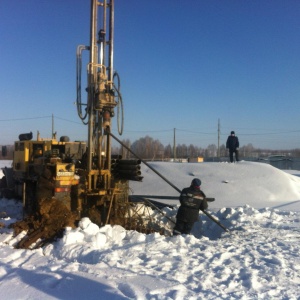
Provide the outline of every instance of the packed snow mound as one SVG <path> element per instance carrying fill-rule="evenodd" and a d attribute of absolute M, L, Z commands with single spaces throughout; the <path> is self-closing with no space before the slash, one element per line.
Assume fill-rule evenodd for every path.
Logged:
<path fill-rule="evenodd" d="M 237 207 L 249 204 L 256 208 L 270 207 L 275 208 L 281 208 L 285 210 L 300 210 L 300 178 L 291 174 L 296 173 L 300 171 L 283 171 L 265 163 L 241 161 L 237 163 L 184 163 L 162 162 L 148 162 L 151 166 L 161 174 L 169 181 L 180 190 L 190 185 L 193 178 L 200 178 L 202 182 L 201 188 L 208 197 L 216 198 L 215 202 L 209 203 L 209 209 L 219 209 L 223 207 Z M 141 167 L 143 179 L 141 182 L 130 181 L 130 190 L 133 195 L 145 195 L 151 198 L 150 196 L 163 196 L 160 201 L 174 205 L 178 204 L 177 198 L 180 194 L 165 181 L 162 179 L 148 167 L 143 162 Z M 11 161 L 0 161 L 0 167 L 11 166 Z M 162 200 L 167 196 L 172 197 L 172 200 Z M 3 175 L 2 170 L 0 170 L 0 179 Z"/>
<path fill-rule="evenodd" d="M 201 188 L 207 196 L 215 198 L 215 202 L 209 204 L 209 208 L 235 207 L 242 206 L 250 203 L 254 208 L 273 207 L 282 207 L 285 209 L 298 209 L 300 198 L 300 178 L 267 164 L 255 162 L 241 161 L 237 163 L 181 163 L 159 162 L 150 162 L 149 164 L 180 190 L 190 185 L 193 178 L 200 178 L 202 182 Z M 131 191 L 133 195 L 137 195 L 158 196 L 179 196 L 178 192 L 149 168 L 142 163 L 142 174 L 144 178 L 142 182 L 130 182 Z M 166 202 L 176 204 L 177 200 L 168 201 L 164 200 L 161 202 Z"/>
<path fill-rule="evenodd" d="M 200 177 L 203 183 L 202 187 L 207 196 L 216 198 L 215 202 L 209 204 L 209 212 L 225 226 L 229 229 L 230 233 L 226 232 L 202 213 L 193 228 L 192 235 L 166 236 L 155 234 L 146 235 L 135 231 L 127 231 L 120 226 L 108 225 L 100 228 L 88 218 L 82 218 L 77 229 L 66 228 L 63 237 L 55 242 L 37 250 L 13 249 L 20 237 L 14 237 L 9 225 L 22 215 L 22 204 L 14 200 L 0 199 L 0 281 L 0 294 L 9 299 L 148 299 L 158 300 L 167 299 L 225 299 L 282 299 L 298 300 L 300 293 L 300 260 L 299 256 L 300 216 L 299 178 L 263 164 L 241 162 L 237 164 L 215 163 L 191 164 L 153 163 L 154 167 L 180 189 L 188 185 L 193 177 Z M 171 195 L 178 197 L 178 193 L 144 165 L 143 169 L 144 183 L 131 182 L 132 194 Z M 175 220 L 179 200 L 173 200 L 174 208 L 166 207 L 162 210 L 163 214 L 153 210 L 152 217 L 171 232 L 173 224 L 168 218 Z"/>
<path fill-rule="evenodd" d="M 168 237 L 156 233 L 148 235 L 134 231 L 127 231 L 120 226 L 108 225 L 100 228 L 84 217 L 76 229 L 67 228 L 62 239 L 41 249 L 32 251 L 23 249 L 15 250 L 12 247 L 16 239 L 12 236 L 12 232 L 3 232 L 0 239 L 1 257 L 0 276 L 1 280 L 0 293 L 11 299 L 95 299 L 95 297 L 103 299 L 249 299 L 296 299 L 300 293 L 299 280 L 299 250 L 300 217 L 299 212 L 286 212 L 266 208 L 259 210 L 248 205 L 238 208 L 223 208 L 213 215 L 231 230 L 230 234 L 223 231 L 216 240 L 214 236 L 220 228 L 204 215 L 194 228 L 194 235 L 187 235 Z M 11 288 L 16 284 L 23 288 Z"/>

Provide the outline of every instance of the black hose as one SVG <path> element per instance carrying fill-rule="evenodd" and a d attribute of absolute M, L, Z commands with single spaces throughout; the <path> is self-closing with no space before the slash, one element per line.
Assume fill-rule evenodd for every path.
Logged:
<path fill-rule="evenodd" d="M 117 94 L 115 97 L 117 97 L 118 101 L 117 102 L 117 116 L 118 132 L 121 136 L 123 134 L 124 122 L 124 116 L 123 101 L 122 96 L 120 90 L 121 86 L 120 85 L 120 79 L 119 75 L 115 70 L 113 77 L 113 85 L 115 90 Z M 116 86 L 114 82 L 115 78 L 117 79 L 117 84 Z M 121 119 L 121 125 L 120 122 L 120 117 Z M 121 113 L 121 117 L 120 115 Z"/>

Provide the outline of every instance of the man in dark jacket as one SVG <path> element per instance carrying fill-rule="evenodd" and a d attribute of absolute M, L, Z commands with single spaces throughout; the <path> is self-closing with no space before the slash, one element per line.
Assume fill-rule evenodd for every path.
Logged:
<path fill-rule="evenodd" d="M 235 136 L 235 132 L 233 131 L 231 131 L 231 135 L 229 136 L 228 137 L 226 144 L 226 149 L 230 150 L 229 151 L 230 160 L 231 164 L 233 161 L 233 153 L 235 153 L 235 157 L 236 161 L 239 161 L 239 152 L 238 154 L 239 146 L 239 141 L 237 136 Z"/>
<path fill-rule="evenodd" d="M 197 178 L 194 178 L 191 183 L 191 186 L 182 190 L 179 198 L 181 205 L 178 210 L 176 218 L 176 224 L 173 230 L 173 235 L 185 234 L 189 234 L 191 231 L 194 223 L 198 220 L 199 216 L 199 210 L 203 210 L 207 209 L 208 205 L 206 200 L 206 196 L 203 191 L 200 190 L 201 180 Z"/>

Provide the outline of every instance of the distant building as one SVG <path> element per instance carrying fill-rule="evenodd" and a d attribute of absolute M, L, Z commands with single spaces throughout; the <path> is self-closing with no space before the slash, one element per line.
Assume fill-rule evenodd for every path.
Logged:
<path fill-rule="evenodd" d="M 189 158 L 188 161 L 190 163 L 199 163 L 204 161 L 204 158 L 202 157 L 197 157 L 193 158 Z"/>

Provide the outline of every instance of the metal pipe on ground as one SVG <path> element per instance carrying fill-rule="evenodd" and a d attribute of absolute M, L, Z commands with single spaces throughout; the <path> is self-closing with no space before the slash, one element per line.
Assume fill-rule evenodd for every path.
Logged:
<path fill-rule="evenodd" d="M 181 190 L 178 188 L 167 179 L 161 174 L 157 171 L 149 164 L 141 158 L 138 156 L 128 147 L 120 140 L 114 135 L 110 132 L 111 131 L 106 130 L 106 134 L 108 134 L 111 136 L 125 148 L 137 158 L 139 159 L 148 167 L 155 173 L 171 186 L 177 191 L 181 194 Z M 227 228 L 223 225 L 216 219 L 210 214 L 206 211 L 203 210 L 202 212 L 219 226 L 225 231 L 228 232 L 230 232 L 228 228 Z"/>

